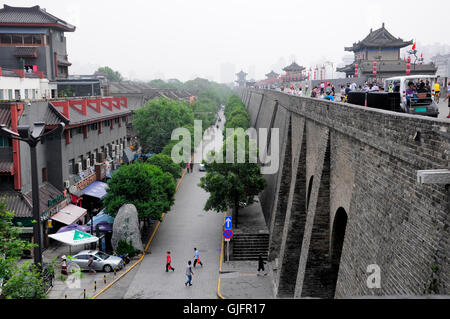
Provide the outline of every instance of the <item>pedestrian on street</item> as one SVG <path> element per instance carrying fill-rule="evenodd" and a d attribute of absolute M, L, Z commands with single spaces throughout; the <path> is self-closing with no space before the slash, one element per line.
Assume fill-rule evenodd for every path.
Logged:
<path fill-rule="evenodd" d="M 265 271 L 264 265 L 266 264 L 263 259 L 263 254 L 261 253 L 258 258 L 258 276 L 262 270 L 263 274 Z"/>
<path fill-rule="evenodd" d="M 61 274 L 68 276 L 68 266 L 67 259 L 65 255 L 62 256 L 61 269 Z"/>
<path fill-rule="evenodd" d="M 187 283 L 186 281 L 185 285 L 186 287 L 189 283 L 189 286 L 192 286 L 192 276 L 194 273 L 192 272 L 191 261 L 188 261 L 188 265 L 186 269 Z"/>
<path fill-rule="evenodd" d="M 194 164 L 192 161 L 191 166 L 191 173 L 193 173 L 194 168 Z"/>
<path fill-rule="evenodd" d="M 171 265 L 171 253 L 169 250 L 167 253 L 166 268 L 166 272 L 169 272 L 169 270 L 175 271 L 175 267 L 174 269 Z"/>
<path fill-rule="evenodd" d="M 203 263 L 200 260 L 199 256 L 199 252 L 196 247 L 195 249 L 194 247 L 194 269 L 196 266 L 196 264 L 200 264 L 201 266 L 202 267 L 203 267 Z"/>
<path fill-rule="evenodd" d="M 187 169 L 187 173 L 190 173 L 190 162 L 188 162 L 186 167 Z"/>
<path fill-rule="evenodd" d="M 92 254 L 91 256 L 90 254 L 88 263 L 87 265 L 89 269 L 89 273 L 91 273 L 93 270 L 94 274 L 95 276 L 96 274 L 96 272 L 94 268 L 92 267 L 94 266 L 93 262 L 94 262 Z"/>

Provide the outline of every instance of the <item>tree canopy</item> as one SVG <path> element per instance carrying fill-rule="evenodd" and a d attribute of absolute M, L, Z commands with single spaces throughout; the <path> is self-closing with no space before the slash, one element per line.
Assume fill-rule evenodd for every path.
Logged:
<path fill-rule="evenodd" d="M 154 153 L 159 154 L 170 141 L 173 130 L 188 125 L 192 125 L 194 121 L 192 110 L 185 102 L 172 100 L 162 98 L 158 100 L 151 100 L 143 107 L 135 111 L 134 116 L 133 127 L 137 130 L 139 141 L 145 153 Z"/>
<path fill-rule="evenodd" d="M 171 174 L 175 180 L 181 177 L 180 168 L 179 164 L 174 163 L 171 157 L 167 155 L 161 154 L 160 154 L 150 157 L 147 161 L 148 164 L 153 165 L 160 167 L 163 172 Z"/>
<path fill-rule="evenodd" d="M 120 167 L 108 182 L 108 194 L 104 200 L 105 210 L 107 214 L 115 217 L 121 207 L 126 204 L 133 204 L 137 209 L 140 218 L 150 218 L 155 220 L 159 220 L 163 212 L 169 211 L 174 202 L 175 184 L 173 176 L 169 173 L 165 173 L 160 167 L 146 163 L 139 163 Z"/>
<path fill-rule="evenodd" d="M 122 76 L 118 71 L 114 71 L 114 70 L 107 66 L 103 67 L 101 67 L 96 71 L 99 73 L 104 73 L 109 81 L 114 82 L 118 82 L 123 81 L 123 77 Z"/>

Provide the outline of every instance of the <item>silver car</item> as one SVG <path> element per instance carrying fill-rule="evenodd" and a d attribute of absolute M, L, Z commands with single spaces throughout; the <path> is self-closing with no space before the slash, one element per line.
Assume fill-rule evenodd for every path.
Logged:
<path fill-rule="evenodd" d="M 89 269 L 88 264 L 90 255 L 92 256 L 94 261 L 93 262 L 93 269 L 100 271 L 111 272 L 115 269 L 120 271 L 124 267 L 124 263 L 122 258 L 116 256 L 112 256 L 100 251 L 96 250 L 87 250 L 81 252 L 77 254 L 73 257 L 72 262 L 76 263 L 80 268 L 85 270 Z"/>

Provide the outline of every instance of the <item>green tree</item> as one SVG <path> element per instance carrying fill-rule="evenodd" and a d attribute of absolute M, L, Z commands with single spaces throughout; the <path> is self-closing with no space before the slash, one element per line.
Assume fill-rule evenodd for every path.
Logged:
<path fill-rule="evenodd" d="M 2 293 L 6 299 L 46 299 L 45 286 L 40 270 L 35 265 L 30 262 L 26 262 L 20 267 L 15 267 L 8 279 L 2 288 Z"/>
<path fill-rule="evenodd" d="M 96 71 L 99 73 L 104 73 L 109 81 L 114 82 L 118 82 L 123 81 L 123 77 L 122 76 L 118 71 L 114 71 L 114 70 L 107 66 L 103 67 L 101 67 Z"/>
<path fill-rule="evenodd" d="M 13 222 L 14 214 L 7 210 L 6 204 L 4 200 L 0 200 L 0 281 L 3 280 L 2 293 L 2 297 L 15 299 L 20 298 L 45 298 L 45 290 L 40 270 L 30 263 L 26 263 L 20 268 L 18 262 L 24 250 L 29 250 L 34 249 L 35 245 L 19 238 L 21 232 L 19 227 L 14 226 Z"/>
<path fill-rule="evenodd" d="M 180 166 L 173 161 L 171 157 L 163 154 L 159 154 L 153 156 L 147 160 L 147 164 L 154 165 L 160 167 L 163 172 L 171 174 L 175 180 L 181 177 Z"/>
<path fill-rule="evenodd" d="M 145 153 L 152 153 L 159 154 L 171 139 L 171 136 L 174 129 L 193 124 L 194 120 L 192 109 L 185 102 L 166 99 L 162 98 L 158 100 L 151 100 L 147 102 L 147 105 L 135 111 L 133 126 L 136 130 L 139 136 L 139 141 Z"/>
<path fill-rule="evenodd" d="M 200 186 L 211 195 L 210 196 L 204 208 L 206 211 L 213 210 L 219 212 L 224 212 L 229 208 L 233 209 L 233 215 L 237 228 L 238 222 L 239 209 L 247 207 L 255 202 L 255 196 L 265 189 L 267 184 L 261 173 L 260 167 L 256 163 L 252 163 L 250 155 L 250 141 L 247 135 L 244 139 L 245 145 L 241 143 L 238 135 L 229 138 L 225 143 L 222 150 L 223 158 L 226 159 L 226 154 L 227 144 L 234 141 L 234 161 L 231 163 L 219 163 L 215 161 L 209 164 L 204 162 L 207 172 L 206 177 L 201 178 Z M 245 163 L 239 163 L 238 161 L 238 148 L 245 149 Z M 212 152 L 211 156 L 216 155 Z"/>
<path fill-rule="evenodd" d="M 104 200 L 105 210 L 107 214 L 115 217 L 122 206 L 126 204 L 133 204 L 137 208 L 139 217 L 143 219 L 150 218 L 156 220 L 160 219 L 163 212 L 167 212 L 174 203 L 175 185 L 174 180 L 171 174 L 163 172 L 159 167 L 145 163 L 138 163 L 133 165 L 121 166 L 108 182 L 108 194 Z"/>

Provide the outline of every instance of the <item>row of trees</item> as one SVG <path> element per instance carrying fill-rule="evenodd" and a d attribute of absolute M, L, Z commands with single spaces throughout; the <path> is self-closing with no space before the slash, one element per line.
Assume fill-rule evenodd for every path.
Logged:
<path fill-rule="evenodd" d="M 250 127 L 250 118 L 247 110 L 241 100 L 238 96 L 233 95 L 229 98 L 225 109 L 226 123 L 225 128 L 242 129 L 231 136 L 224 136 L 225 142 L 221 151 L 224 160 L 230 158 L 227 153 L 227 145 L 234 143 L 233 161 L 222 163 L 215 160 L 215 152 L 210 153 L 210 160 L 204 162 L 207 171 L 207 175 L 201 179 L 200 187 L 211 194 L 204 208 L 206 211 L 213 210 L 217 212 L 224 212 L 229 208 L 233 209 L 233 217 L 237 228 L 238 224 L 239 209 L 253 204 L 257 195 L 266 188 L 267 184 L 261 173 L 259 165 L 251 162 L 250 146 L 256 147 L 244 132 Z M 238 149 L 245 150 L 245 162 L 239 162 L 238 160 Z M 258 157 L 258 150 L 256 154 Z"/>
<path fill-rule="evenodd" d="M 109 190 L 104 202 L 106 213 L 114 217 L 124 204 L 132 204 L 136 206 L 139 216 L 143 220 L 151 219 L 156 220 L 160 219 L 163 212 L 169 211 L 174 202 L 176 180 L 181 177 L 181 169 L 186 163 L 177 164 L 171 159 L 172 148 L 180 141 L 171 141 L 172 131 L 178 128 L 187 128 L 191 134 L 191 141 L 184 142 L 191 143 L 190 147 L 192 151 L 198 145 L 194 145 L 194 120 L 202 120 L 204 128 L 215 123 L 215 116 L 225 98 L 213 90 L 208 89 L 200 92 L 198 99 L 191 106 L 189 102 L 164 99 L 152 100 L 134 113 L 133 126 L 137 131 L 140 144 L 144 153 L 155 153 L 147 161 L 121 167 L 108 183 Z"/>

